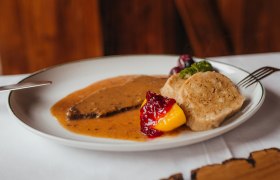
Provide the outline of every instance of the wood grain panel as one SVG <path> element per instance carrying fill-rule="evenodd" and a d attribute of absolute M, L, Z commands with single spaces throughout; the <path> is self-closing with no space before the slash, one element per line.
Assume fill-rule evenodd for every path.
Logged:
<path fill-rule="evenodd" d="M 216 10 L 214 1 L 204 0 L 195 1 L 187 0 L 176 0 L 176 4 L 179 11 L 181 15 L 182 21 L 183 19 L 185 29 L 189 37 L 191 45 L 193 49 L 196 56 L 210 56 L 225 55 L 233 53 L 230 47 L 230 43 L 227 38 L 224 28 L 221 23 L 220 18 Z"/>
<path fill-rule="evenodd" d="M 98 1 L 83 0 L 79 1 L 69 0 L 50 0 L 46 1 L 42 0 L 32 0 L 28 1 L 22 0 L 13 0 L 9 1 L 0 1 L 1 22 L 6 25 L 1 27 L 0 34 L 1 54 L 3 67 L 3 73 L 8 74 L 27 72 L 32 72 L 42 68 L 68 61 L 90 57 L 99 56 L 103 55 L 102 36 L 100 28 L 99 11 Z"/>
<path fill-rule="evenodd" d="M 103 27 L 105 55 L 120 54 L 141 54 L 145 53 L 162 54 L 172 54 L 177 53 L 190 52 L 190 48 L 188 44 L 182 24 L 173 1 L 169 1 L 155 0 L 151 1 L 133 0 L 129 1 L 123 0 L 113 1 L 115 0 L 107 0 L 103 1 L 100 1 Z"/>
<path fill-rule="evenodd" d="M 3 68 L 2 73 L 9 73 L 13 74 L 23 72 L 27 70 L 28 66 L 25 59 L 27 59 L 25 51 L 27 50 L 24 44 L 23 37 L 22 39 L 23 33 L 21 23 L 19 19 L 19 9 L 18 5 L 16 1 L 0 1 L 0 20 L 1 24 L 0 29 L 0 52 L 2 67 Z M 13 11 L 10 10 L 13 9 Z"/>
<path fill-rule="evenodd" d="M 187 53 L 203 57 L 280 51 L 280 10 L 280 0 L 215 0 L 211 1 L 205 0 L 175 0 L 169 1 L 155 0 L 151 1 L 133 0 L 128 1 L 124 0 L 58 0 L 0 0 L 0 59 L 2 63 L 4 74 L 12 74 L 32 72 L 45 67 L 65 62 L 97 56 L 121 54 L 180 54 Z"/>
<path fill-rule="evenodd" d="M 187 0 L 175 0 L 176 4 L 181 16 L 193 50 L 195 55 L 200 56 L 216 56 L 236 54 L 261 53 L 266 52 L 280 51 L 280 32 L 280 20 L 279 22 L 280 13 L 279 9 L 280 5 L 280 1 L 274 0 L 245 0 L 216 0 L 212 1 L 204 0 L 197 1 Z"/>

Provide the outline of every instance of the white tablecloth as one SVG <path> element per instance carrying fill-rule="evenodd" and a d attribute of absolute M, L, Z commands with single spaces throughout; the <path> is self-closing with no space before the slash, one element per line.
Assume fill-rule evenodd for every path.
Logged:
<path fill-rule="evenodd" d="M 85 150 L 68 147 L 51 142 L 30 132 L 24 128 L 13 118 L 9 115 L 6 102 L 7 102 L 8 91 L 0 94 L 0 180 L 12 180 L 16 179 L 27 180 L 36 180 L 65 179 L 69 180 L 86 179 L 90 180 L 95 179 L 159 179 L 178 172 L 183 172 L 185 179 L 190 179 L 190 170 L 194 169 L 206 164 L 219 163 L 226 159 L 234 157 L 247 157 L 251 151 L 274 147 L 280 148 L 280 71 L 268 77 L 262 81 L 267 92 L 265 102 L 258 112 L 249 120 L 237 128 L 223 135 L 204 142 L 188 146 L 166 150 L 143 152 L 106 152 Z M 216 57 L 212 59 L 238 66 L 250 72 L 260 67 L 268 65 L 280 68 L 280 53 L 268 53 L 266 54 L 260 54 L 236 56 Z M 0 76 L 0 85 L 15 83 L 27 75 L 16 75 L 14 76 Z"/>

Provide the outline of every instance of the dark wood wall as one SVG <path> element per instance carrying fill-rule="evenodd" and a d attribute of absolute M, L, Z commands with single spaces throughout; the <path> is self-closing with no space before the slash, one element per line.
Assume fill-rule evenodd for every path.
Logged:
<path fill-rule="evenodd" d="M 186 46 L 186 38 L 184 28 L 176 7 L 174 1 L 154 0 L 150 1 L 136 0 L 129 1 L 125 0 L 106 0 L 104 1 L 100 1 L 102 26 L 104 41 L 105 42 L 104 51 L 105 55 L 120 54 L 133 54 L 154 53 L 158 54 L 165 53 L 173 54 L 181 53 L 188 50 Z"/>
<path fill-rule="evenodd" d="M 280 1 L 276 0 L 155 0 L 149 1 L 135 0 L 15 0 L 0 0 L 0 54 L 3 74 L 11 74 L 32 72 L 49 66 L 75 60 L 100 56 L 122 54 L 179 54 L 188 53 L 203 57 L 280 51 Z"/>

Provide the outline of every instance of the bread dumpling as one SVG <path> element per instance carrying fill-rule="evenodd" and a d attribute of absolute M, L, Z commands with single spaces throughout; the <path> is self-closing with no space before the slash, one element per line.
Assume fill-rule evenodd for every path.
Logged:
<path fill-rule="evenodd" d="M 184 111 L 187 118 L 187 124 L 192 130 L 196 131 L 200 131 L 212 129 L 217 127 L 228 117 L 240 110 L 245 99 L 240 93 L 236 86 L 230 79 L 223 75 L 217 72 L 211 71 L 206 72 L 199 72 L 193 75 L 187 79 L 179 79 L 178 75 L 173 75 L 166 83 L 161 90 L 161 94 L 170 98 L 174 98 Z"/>

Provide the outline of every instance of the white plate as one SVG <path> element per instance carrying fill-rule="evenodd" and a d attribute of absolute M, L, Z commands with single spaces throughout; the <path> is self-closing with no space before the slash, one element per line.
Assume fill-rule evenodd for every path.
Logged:
<path fill-rule="evenodd" d="M 171 68 L 177 64 L 178 56 L 168 56 L 147 55 L 143 56 L 122 56 L 108 57 L 96 59 L 92 59 L 59 65 L 54 67 L 37 72 L 22 80 L 21 82 L 26 82 L 36 80 L 48 80 L 53 81 L 52 85 L 15 91 L 10 92 L 8 101 L 11 114 L 26 128 L 34 133 L 54 141 L 67 145 L 82 148 L 98 150 L 117 151 L 135 151 L 154 150 L 170 148 L 182 146 L 204 141 L 229 131 L 241 124 L 251 117 L 261 106 L 265 96 L 265 92 L 261 83 L 257 83 L 248 89 L 241 90 L 242 94 L 246 96 L 246 101 L 244 106 L 241 111 L 225 121 L 219 128 L 202 132 L 185 132 L 175 137 L 165 137 L 159 138 L 146 142 L 137 142 L 104 138 L 98 138 L 76 134 L 64 129 L 50 113 L 51 106 L 63 97 L 96 81 L 114 76 L 132 74 L 167 74 Z M 249 74 L 240 68 L 213 61 L 210 63 L 222 73 L 231 78 L 232 82 L 237 82 Z"/>

